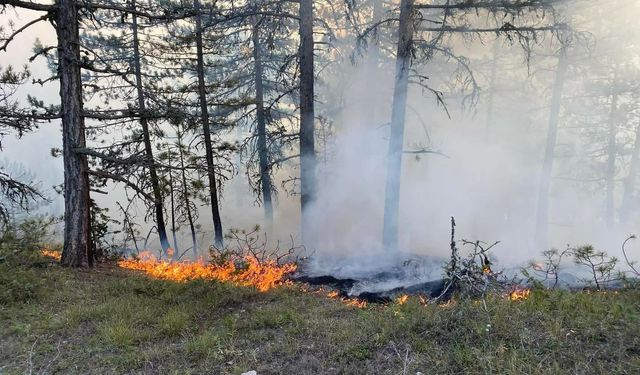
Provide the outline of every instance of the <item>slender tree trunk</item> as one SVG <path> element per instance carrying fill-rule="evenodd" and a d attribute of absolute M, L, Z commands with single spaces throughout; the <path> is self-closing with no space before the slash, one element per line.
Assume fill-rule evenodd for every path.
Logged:
<path fill-rule="evenodd" d="M 157 173 L 150 135 L 148 120 L 147 118 L 142 79 L 138 31 L 137 17 L 134 13 L 132 16 L 134 59 L 134 69 L 136 80 L 137 101 L 140 113 L 140 123 L 142 128 L 145 151 L 146 162 L 153 191 L 156 225 L 162 249 L 165 255 L 170 247 L 167 235 L 164 217 L 164 207 L 162 194 Z M 135 10 L 135 1 L 131 5 Z"/>
<path fill-rule="evenodd" d="M 223 248 L 223 235 L 221 219 L 219 208 L 217 185 L 211 138 L 208 109 L 206 95 L 206 87 L 204 75 L 203 41 L 202 34 L 202 24 L 199 0 L 194 0 L 194 7 L 196 11 L 196 36 L 197 58 L 198 91 L 201 110 L 200 116 L 202 124 L 205 147 L 207 170 L 212 213 L 214 228 L 214 247 Z"/>
<path fill-rule="evenodd" d="M 496 87 L 497 67 L 497 61 L 499 53 L 499 42 L 500 41 L 496 40 L 493 50 L 493 56 L 491 68 L 490 79 L 490 90 L 488 94 L 487 111 L 486 117 L 485 132 L 485 142 L 489 142 L 491 135 L 494 119 L 494 99 Z"/>
<path fill-rule="evenodd" d="M 194 219 L 191 210 L 191 203 L 189 199 L 188 188 L 186 176 L 186 170 L 184 162 L 184 156 L 182 146 L 182 133 L 178 129 L 178 143 L 180 163 L 181 179 L 182 181 L 185 209 L 191 233 L 192 239 L 193 252 L 196 260 L 198 257 L 197 239 L 195 230 Z"/>
<path fill-rule="evenodd" d="M 310 208 L 315 199 L 316 191 L 316 173 L 315 136 L 314 87 L 314 51 L 313 28 L 313 0 L 300 0 L 299 14 L 300 18 L 299 25 L 300 47 L 299 54 L 300 76 L 300 128 L 299 132 L 300 152 L 300 168 L 302 239 L 303 244 L 312 245 L 308 243 L 312 225 Z"/>
<path fill-rule="evenodd" d="M 559 53 L 558 64 L 554 83 L 546 144 L 543 164 L 541 173 L 538 197 L 538 203 L 536 221 L 536 246 L 542 249 L 547 249 L 548 245 L 548 238 L 549 196 L 553 163 L 557 138 L 557 134 L 561 107 L 562 94 L 566 73 L 568 66 L 566 47 L 562 47 Z"/>
<path fill-rule="evenodd" d="M 178 260 L 180 256 L 179 244 L 178 243 L 176 229 L 176 214 L 175 199 L 173 179 L 173 172 L 170 168 L 169 173 L 169 182 L 170 194 L 171 216 L 171 223 L 172 227 L 171 228 L 173 239 L 174 244 L 173 251 L 173 260 Z M 169 166 L 171 166 L 171 159 L 169 159 Z"/>
<path fill-rule="evenodd" d="M 263 69 L 260 47 L 261 49 L 259 26 L 257 21 L 253 28 L 253 33 L 252 37 L 253 45 L 256 97 L 256 109 L 257 131 L 258 139 L 257 143 L 259 160 L 260 176 L 260 183 L 262 196 L 264 207 L 265 221 L 270 228 L 273 221 L 273 214 L 270 171 L 266 129 L 266 120 L 264 104 Z"/>
<path fill-rule="evenodd" d="M 63 265 L 75 267 L 84 267 L 88 265 L 88 253 L 90 244 L 89 187 L 88 167 L 87 156 L 74 152 L 74 148 L 86 148 L 84 119 L 82 115 L 83 108 L 81 75 L 79 63 L 80 59 L 80 49 L 77 8 L 75 0 L 57 0 L 56 23 L 58 44 L 60 91 L 63 139 L 64 187 L 65 211 L 64 244 L 61 261 Z"/>
<path fill-rule="evenodd" d="M 616 137 L 617 132 L 616 115 L 618 103 L 618 95 L 616 91 L 617 79 L 617 74 L 614 74 L 612 85 L 611 105 L 608 123 L 607 161 L 606 172 L 605 220 L 608 228 L 612 228 L 615 223 L 615 207 L 614 203 L 615 185 L 616 163 L 617 152 Z"/>
<path fill-rule="evenodd" d="M 398 224 L 400 193 L 400 184 L 405 122 L 408 88 L 408 79 L 411 62 L 411 53 L 413 34 L 413 28 L 412 15 L 414 0 L 400 0 L 400 13 L 399 36 L 397 50 L 394 92 L 387 166 L 383 236 L 384 247 L 389 251 L 396 251 L 398 243 Z"/>
<path fill-rule="evenodd" d="M 629 167 L 629 171 L 625 183 L 625 187 L 622 206 L 621 209 L 621 220 L 626 223 L 629 219 L 630 215 L 634 208 L 635 186 L 637 177 L 639 157 L 640 157 L 640 124 L 637 124 L 635 131 L 635 139 Z"/>

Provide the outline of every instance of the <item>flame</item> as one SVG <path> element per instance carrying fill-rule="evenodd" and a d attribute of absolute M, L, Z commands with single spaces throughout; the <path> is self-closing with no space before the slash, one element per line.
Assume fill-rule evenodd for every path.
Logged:
<path fill-rule="evenodd" d="M 409 299 L 409 295 L 405 294 L 397 298 L 396 301 L 398 305 L 404 305 L 408 300 Z"/>
<path fill-rule="evenodd" d="M 341 300 L 348 306 L 350 306 L 358 308 L 366 308 L 368 304 L 367 301 L 355 298 L 351 299 L 345 298 Z"/>
<path fill-rule="evenodd" d="M 524 300 L 528 298 L 530 294 L 531 290 L 527 288 L 523 288 L 515 287 L 509 294 L 509 299 L 512 301 Z"/>
<path fill-rule="evenodd" d="M 296 270 L 297 266 L 292 263 L 280 265 L 272 260 L 260 262 L 256 258 L 249 256 L 239 259 L 227 261 L 220 265 L 207 264 L 203 262 L 170 262 L 158 259 L 149 252 L 144 252 L 136 259 L 123 259 L 118 262 L 118 266 L 122 268 L 141 271 L 154 278 L 182 282 L 195 279 L 202 279 L 226 281 L 245 286 L 253 286 L 263 293 L 279 285 L 286 284 L 286 276 Z M 237 268 L 236 261 L 244 262 L 244 267 Z"/>
<path fill-rule="evenodd" d="M 341 299 L 339 292 L 334 290 L 327 293 L 326 294 L 327 298 L 337 299 L 339 298 L 341 302 L 348 306 L 352 307 L 363 308 L 367 307 L 368 304 L 367 301 L 356 298 L 342 297 Z M 320 292 L 322 293 L 326 292 L 322 289 L 320 289 Z"/>
<path fill-rule="evenodd" d="M 55 251 L 50 249 L 42 249 L 41 252 L 42 255 L 53 259 L 57 261 L 60 261 L 61 259 L 61 254 L 59 251 Z"/>

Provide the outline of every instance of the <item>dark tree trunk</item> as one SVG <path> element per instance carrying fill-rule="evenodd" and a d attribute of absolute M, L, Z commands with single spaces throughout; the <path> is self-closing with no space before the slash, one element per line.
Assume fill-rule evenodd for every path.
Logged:
<path fill-rule="evenodd" d="M 608 123 L 607 161 L 605 182 L 606 180 L 605 213 L 605 221 L 608 228 L 612 228 L 615 223 L 615 208 L 614 204 L 615 184 L 616 162 L 617 152 L 616 147 L 616 135 L 617 131 L 616 116 L 618 101 L 618 95 L 616 91 L 617 77 L 617 73 L 614 77 L 612 85 L 611 105 Z"/>
<path fill-rule="evenodd" d="M 179 244 L 178 244 L 176 228 L 176 212 L 175 199 L 173 179 L 173 172 L 170 168 L 169 173 L 169 181 L 170 195 L 171 217 L 171 229 L 174 243 L 173 252 L 173 260 L 178 260 L 180 256 Z M 171 168 L 171 161 L 169 158 L 169 165 Z"/>
<path fill-rule="evenodd" d="M 198 91 L 201 110 L 200 114 L 203 130 L 203 135 L 205 144 L 206 162 L 212 213 L 214 228 L 214 247 L 223 248 L 223 233 L 218 199 L 217 186 L 213 156 L 208 109 L 206 95 L 206 87 L 204 73 L 203 41 L 202 36 L 202 23 L 200 11 L 200 4 L 198 0 L 194 0 L 194 7 L 196 11 L 196 36 L 197 58 Z"/>
<path fill-rule="evenodd" d="M 156 221 L 156 225 L 162 250 L 166 254 L 170 246 L 167 235 L 164 217 L 164 208 L 162 192 L 161 191 L 154 158 L 146 110 L 142 79 L 138 32 L 137 15 L 132 15 L 134 59 L 134 69 L 136 80 L 136 86 L 138 106 L 140 114 L 140 123 L 142 128 L 145 151 L 146 162 L 152 187 Z M 135 2 L 131 5 L 135 11 Z"/>
<path fill-rule="evenodd" d="M 555 151 L 561 106 L 562 94 L 566 73 L 568 66 L 566 48 L 563 47 L 560 51 L 552 95 L 548 129 L 544 159 L 541 173 L 538 197 L 538 203 L 536 221 L 536 245 L 541 249 L 547 249 L 548 245 L 548 226 L 549 196 L 553 163 Z"/>
<path fill-rule="evenodd" d="M 413 28 L 412 15 L 414 0 L 400 0 L 400 13 L 399 36 L 396 61 L 395 84 L 393 96 L 393 103 L 387 166 L 383 236 L 383 243 L 385 248 L 390 251 L 396 251 L 398 242 L 398 224 L 400 193 L 400 182 L 405 122 L 408 88 L 408 79 L 411 62 L 411 53 L 413 34 Z"/>
<path fill-rule="evenodd" d="M 64 187 L 65 211 L 64 244 L 61 261 L 62 265 L 77 267 L 84 267 L 88 265 L 88 256 L 90 240 L 89 191 L 88 164 L 86 155 L 74 152 L 74 148 L 86 148 L 84 119 L 82 115 L 83 108 L 81 75 L 79 63 L 80 59 L 78 16 L 75 0 L 57 0 L 56 23 L 58 44 L 60 91 L 63 139 Z"/>
<path fill-rule="evenodd" d="M 313 0 L 300 0 L 299 14 L 300 18 L 299 25 L 300 46 L 299 53 L 300 77 L 300 128 L 299 132 L 301 205 L 301 220 L 302 240 L 303 244 L 312 245 L 308 243 L 312 224 L 309 210 L 315 199 L 316 189 L 316 167 L 315 142 L 314 135 L 315 131 L 314 92 L 314 51 L 313 28 Z"/>
<path fill-rule="evenodd" d="M 621 211 L 621 219 L 624 223 L 628 221 L 635 206 L 634 202 L 635 194 L 635 186 L 637 177 L 639 157 L 640 157 L 640 124 L 636 126 L 634 145 L 631 157 L 628 174 L 625 183 L 625 187 Z"/>
<path fill-rule="evenodd" d="M 257 133 L 258 137 L 257 144 L 259 160 L 260 176 L 260 183 L 266 223 L 270 227 L 273 221 L 273 214 L 271 184 L 272 185 L 269 164 L 269 159 L 267 142 L 266 121 L 264 102 L 263 73 L 263 67 L 261 58 L 259 26 L 257 22 L 254 26 L 252 35 L 255 78 L 256 100 L 256 107 Z"/>
<path fill-rule="evenodd" d="M 188 188 L 186 176 L 186 170 L 184 162 L 184 156 L 182 148 L 182 133 L 178 129 L 178 145 L 180 161 L 181 180 L 182 180 L 184 200 L 185 208 L 192 238 L 193 252 L 196 260 L 198 256 L 197 240 L 193 216 L 191 210 L 191 203 L 189 199 Z"/>

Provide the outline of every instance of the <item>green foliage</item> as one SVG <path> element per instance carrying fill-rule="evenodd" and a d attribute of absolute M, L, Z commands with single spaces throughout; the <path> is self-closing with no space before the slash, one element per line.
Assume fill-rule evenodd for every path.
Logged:
<path fill-rule="evenodd" d="M 39 295 L 43 282 L 34 269 L 17 268 L 5 262 L 0 264 L 0 305 L 14 303 L 27 302 L 34 299 Z"/>
<path fill-rule="evenodd" d="M 109 216 L 109 209 L 98 206 L 96 202 L 92 198 L 90 208 L 91 245 L 93 255 L 96 260 L 113 259 L 118 259 L 122 255 L 118 253 L 118 247 L 114 244 L 109 242 L 109 235 L 120 233 L 111 230 L 111 224 L 120 224 L 120 222 L 114 219 Z"/>
<path fill-rule="evenodd" d="M 618 261 L 618 259 L 614 257 L 609 257 L 605 251 L 596 251 L 592 245 L 585 245 L 573 249 L 572 252 L 574 258 L 574 262 L 585 267 L 589 270 L 591 278 L 587 281 L 594 284 L 597 289 L 600 289 L 608 283 L 612 281 L 620 279 L 620 274 L 615 271 Z"/>
<path fill-rule="evenodd" d="M 51 242 L 51 228 L 57 219 L 50 216 L 32 216 L 28 217 L 15 219 L 7 222 L 0 227 L 0 260 L 10 262 L 24 263 L 36 260 L 40 257 L 39 251 Z"/>
<path fill-rule="evenodd" d="M 34 216 L 7 222 L 0 227 L 0 304 L 8 303 L 27 302 L 39 296 L 44 282 L 40 276 L 40 267 L 44 267 L 50 262 L 43 258 L 40 251 L 50 237 L 51 225 L 55 222 L 54 218 L 43 216 Z"/>

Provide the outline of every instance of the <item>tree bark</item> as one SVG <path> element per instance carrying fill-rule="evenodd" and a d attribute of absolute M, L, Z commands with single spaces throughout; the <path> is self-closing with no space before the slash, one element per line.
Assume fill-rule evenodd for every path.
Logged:
<path fill-rule="evenodd" d="M 259 160 L 260 176 L 260 184 L 264 208 L 265 220 L 268 227 L 271 227 L 273 220 L 273 211 L 271 185 L 272 185 L 269 164 L 269 160 L 266 130 L 266 120 L 264 104 L 263 69 L 261 56 L 260 31 L 258 22 L 254 23 L 252 39 L 253 45 L 254 66 L 256 97 L 256 109 L 257 133 L 258 137 L 257 144 Z"/>
<path fill-rule="evenodd" d="M 541 173 L 538 197 L 538 203 L 536 219 L 536 228 L 535 232 L 536 244 L 540 249 L 547 249 L 548 245 L 548 236 L 549 196 L 554 156 L 557 139 L 557 135 L 561 106 L 562 94 L 566 73 L 568 66 L 566 47 L 562 47 L 559 53 L 558 61 L 551 102 L 551 108 L 549 117 L 548 128 L 544 159 Z"/>
<path fill-rule="evenodd" d="M 615 207 L 614 203 L 615 185 L 616 159 L 617 156 L 616 141 L 617 126 L 616 121 L 616 114 L 618 105 L 617 82 L 617 71 L 613 77 L 612 86 L 611 105 L 608 123 L 607 161 L 606 170 L 606 176 L 605 180 L 606 184 L 605 209 L 605 221 L 608 228 L 612 228 L 615 223 Z"/>
<path fill-rule="evenodd" d="M 156 225 L 162 250 L 166 255 L 170 246 L 167 235 L 164 217 L 164 209 L 163 198 L 155 165 L 148 121 L 146 117 L 146 107 L 143 88 L 140 56 L 137 17 L 134 13 L 132 16 L 134 59 L 134 69 L 136 80 L 136 84 L 137 98 L 140 115 L 140 123 L 142 128 L 145 151 L 145 159 L 149 172 L 153 195 L 156 221 Z M 135 11 L 135 2 L 133 2 L 132 7 Z"/>
<path fill-rule="evenodd" d="M 206 87 L 204 73 L 203 42 L 202 33 L 202 24 L 199 0 L 194 0 L 194 7 L 196 11 L 196 37 L 197 59 L 198 91 L 201 110 L 200 118 L 202 123 L 205 146 L 207 173 L 208 177 L 212 216 L 214 227 L 214 247 L 223 248 L 223 235 L 221 219 L 219 208 L 217 185 L 211 138 L 208 109 L 206 95 Z"/>
<path fill-rule="evenodd" d="M 176 212 L 175 199 L 173 177 L 173 172 L 171 169 L 172 165 L 171 163 L 171 159 L 169 159 L 169 164 L 170 170 L 168 171 L 169 175 L 170 200 L 171 212 L 171 228 L 174 245 L 173 250 L 172 258 L 175 262 L 180 258 L 180 253 L 176 230 Z M 169 158 L 171 157 L 169 150 Z"/>
<path fill-rule="evenodd" d="M 60 82 L 61 111 L 63 139 L 64 188 L 65 210 L 64 244 L 61 261 L 64 266 L 81 267 L 88 266 L 88 247 L 90 243 L 89 187 L 88 164 L 86 155 L 75 153 L 73 149 L 86 147 L 85 128 L 83 115 L 82 87 L 80 65 L 80 47 L 76 2 L 72 0 L 58 0 L 56 10 L 56 23 L 58 43 L 58 71 Z"/>
<path fill-rule="evenodd" d="M 389 251 L 396 251 L 398 243 L 398 221 L 399 211 L 401 170 L 408 88 L 408 79 L 411 62 L 411 52 L 413 36 L 413 25 L 412 16 L 414 0 L 401 0 L 400 7 L 399 39 L 397 49 L 395 78 L 389 146 L 388 152 L 383 233 L 383 245 Z"/>
<path fill-rule="evenodd" d="M 303 244 L 309 245 L 309 234 L 312 229 L 310 208 L 315 199 L 316 191 L 316 166 L 317 162 L 315 152 L 315 130 L 314 91 L 314 51 L 313 28 L 313 0 L 300 0 L 299 13 L 299 27 L 300 45 L 299 54 L 300 76 L 300 127 L 299 132 L 301 204 L 301 228 Z"/>
<path fill-rule="evenodd" d="M 186 176 L 186 170 L 184 162 L 184 156 L 182 146 L 182 134 L 179 129 L 177 133 L 178 139 L 178 145 L 180 161 L 181 181 L 182 179 L 183 190 L 185 209 L 191 233 L 192 239 L 193 252 L 196 260 L 198 257 L 197 240 L 193 216 L 191 210 L 190 202 L 188 192 L 188 188 Z"/>

